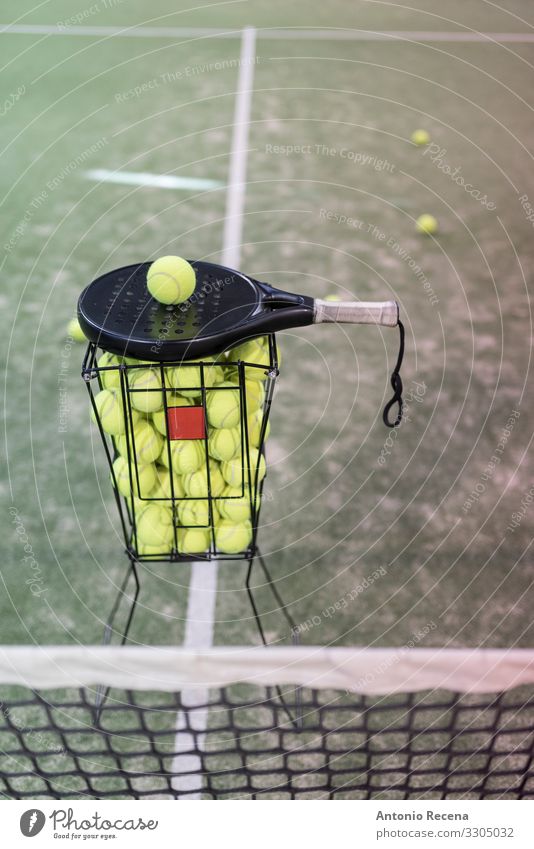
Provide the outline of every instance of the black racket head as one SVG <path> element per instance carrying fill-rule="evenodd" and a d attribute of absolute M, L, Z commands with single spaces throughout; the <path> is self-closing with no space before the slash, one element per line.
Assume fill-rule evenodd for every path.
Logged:
<path fill-rule="evenodd" d="M 313 319 L 313 305 L 311 299 L 282 292 L 226 267 L 202 261 L 190 261 L 196 272 L 196 290 L 187 302 L 173 306 L 166 306 L 153 299 L 147 289 L 146 276 L 151 263 L 146 262 L 113 270 L 96 279 L 81 294 L 78 304 L 78 318 L 83 331 L 89 340 L 105 350 L 121 355 L 157 362 L 175 362 L 217 354 L 246 339 L 288 327 L 311 323 Z M 288 309 L 280 310 L 280 298 Z"/>
<path fill-rule="evenodd" d="M 215 354 L 240 341 L 238 330 L 261 308 L 262 294 L 260 284 L 240 273 L 215 264 L 199 261 L 190 261 L 196 272 L 196 286 L 194 295 L 185 303 L 174 306 L 166 306 L 153 299 L 147 288 L 146 278 L 151 262 L 146 262 L 113 270 L 96 279 L 81 294 L 78 304 L 78 315 L 81 327 L 89 340 L 104 349 L 114 353 L 154 361 L 177 361 Z"/>

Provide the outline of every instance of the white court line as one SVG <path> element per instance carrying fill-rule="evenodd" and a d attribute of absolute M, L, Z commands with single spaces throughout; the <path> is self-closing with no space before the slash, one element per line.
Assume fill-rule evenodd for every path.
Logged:
<path fill-rule="evenodd" d="M 328 29 L 311 28 L 307 29 L 288 28 L 281 29 L 266 28 L 256 31 L 258 39 L 281 40 L 293 40 L 388 41 L 433 42 L 534 43 L 534 33 L 506 32 L 448 31 L 388 31 L 332 28 Z M 66 26 L 57 25 L 0 24 L 0 34 L 33 34 L 37 35 L 93 37 L 154 38 L 241 38 L 244 30 L 236 29 L 161 27 Z"/>
<path fill-rule="evenodd" d="M 172 189 L 208 190 L 218 188 L 224 185 L 219 181 L 200 178 L 185 177 L 145 172 L 116 171 L 104 169 L 94 169 L 83 173 L 86 179 L 102 182 L 130 185 L 136 185 Z"/>
<path fill-rule="evenodd" d="M 235 106 L 232 146 L 229 173 L 229 181 L 224 226 L 222 264 L 231 268 L 238 268 L 241 255 L 241 241 L 243 225 L 243 216 L 246 187 L 247 156 L 254 71 L 256 33 L 254 28 L 248 27 L 243 30 L 238 87 Z"/>
<path fill-rule="evenodd" d="M 253 86 L 253 75 L 256 34 L 254 28 L 247 27 L 242 32 L 241 53 L 237 88 L 226 203 L 222 253 L 222 264 L 239 267 L 241 251 L 242 217 L 244 208 L 248 137 Z M 194 753 L 203 749 L 205 731 L 208 723 L 208 709 L 196 707 L 207 704 L 210 691 L 206 688 L 190 688 L 182 691 L 181 697 L 186 711 L 180 711 L 177 716 L 175 742 L 175 755 L 172 765 L 172 772 L 192 774 L 172 778 L 172 789 L 182 791 L 184 800 L 200 799 L 203 782 L 200 756 Z M 203 649 L 212 647 L 218 572 L 217 561 L 192 563 L 184 647 L 191 649 Z M 187 720 L 197 737 L 186 727 Z"/>

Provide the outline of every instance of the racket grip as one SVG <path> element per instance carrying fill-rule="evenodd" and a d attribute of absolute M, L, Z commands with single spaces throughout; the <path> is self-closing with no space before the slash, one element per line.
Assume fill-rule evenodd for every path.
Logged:
<path fill-rule="evenodd" d="M 355 302 L 329 301 L 314 299 L 314 323 L 331 322 L 358 324 L 375 324 L 392 327 L 397 326 L 399 318 L 399 308 L 396 301 L 372 302 Z"/>

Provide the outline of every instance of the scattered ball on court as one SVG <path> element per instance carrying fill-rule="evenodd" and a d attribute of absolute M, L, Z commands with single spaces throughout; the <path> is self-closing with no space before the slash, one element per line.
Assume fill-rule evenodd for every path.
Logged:
<path fill-rule="evenodd" d="M 426 130 L 422 129 L 416 129 L 411 136 L 411 140 L 415 145 L 420 146 L 425 146 L 429 144 L 431 139 L 429 134 Z"/>
<path fill-rule="evenodd" d="M 416 226 L 417 230 L 421 233 L 430 235 L 435 234 L 438 230 L 438 224 L 437 219 L 433 216 L 429 214 L 424 214 L 418 217 L 416 222 Z"/>

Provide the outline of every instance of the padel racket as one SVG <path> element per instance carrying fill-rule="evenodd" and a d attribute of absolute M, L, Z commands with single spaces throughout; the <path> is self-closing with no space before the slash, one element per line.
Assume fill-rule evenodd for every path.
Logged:
<path fill-rule="evenodd" d="M 391 327 L 399 325 L 398 305 L 395 301 L 373 302 L 332 302 L 287 292 L 256 280 L 232 269 L 202 261 L 190 261 L 196 272 L 196 289 L 189 301 L 175 306 L 166 306 L 154 300 L 147 289 L 146 276 L 151 263 L 136 264 L 111 271 L 92 282 L 81 294 L 78 304 L 78 318 L 83 331 L 90 341 L 110 352 L 156 362 L 174 362 L 217 354 L 249 338 L 290 328 L 328 322 L 359 324 L 373 324 Z"/>

